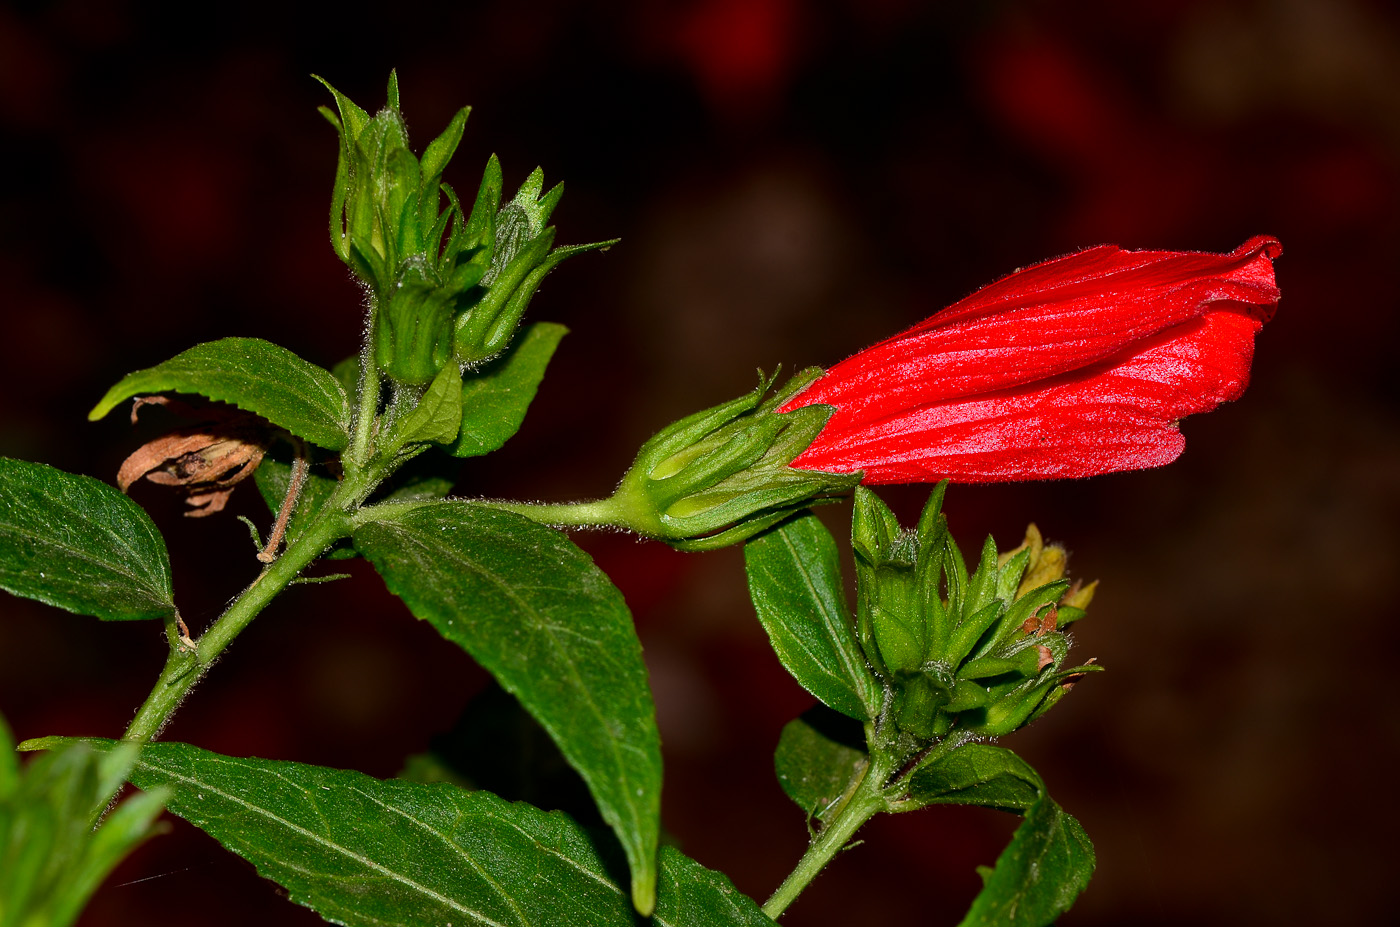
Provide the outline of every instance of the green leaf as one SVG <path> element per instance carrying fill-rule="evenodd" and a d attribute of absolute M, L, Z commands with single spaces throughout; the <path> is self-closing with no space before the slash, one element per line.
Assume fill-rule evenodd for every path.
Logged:
<path fill-rule="evenodd" d="M 529 325 L 504 354 L 463 380 L 462 389 L 463 412 L 460 435 L 448 449 L 456 457 L 478 456 L 497 450 L 518 431 L 559 342 L 568 330 L 562 325 L 541 322 Z"/>
<path fill-rule="evenodd" d="M 955 804 L 984 806 L 1015 813 L 1024 813 L 1039 800 L 1044 791 L 1043 781 L 1032 767 L 1009 750 L 985 744 L 968 744 L 954 750 L 933 762 L 917 768 L 911 775 L 909 797 L 920 806 L 927 804 Z"/>
<path fill-rule="evenodd" d="M 40 927 L 65 927 L 75 921 L 89 897 L 116 864 L 153 831 L 152 824 L 160 812 L 166 795 L 158 790 L 129 798 L 113 810 L 99 829 L 93 830 L 94 822 L 135 758 L 135 749 L 96 753 L 86 743 L 68 744 L 32 762 L 7 794 L 0 794 L 0 924 Z"/>
<path fill-rule="evenodd" d="M 823 821 L 851 783 L 868 765 L 861 726 L 847 717 L 822 706 L 814 706 L 797 719 L 790 722 L 783 728 L 775 755 L 775 769 L 782 790 L 809 815 Z"/>
<path fill-rule="evenodd" d="M 205 831 L 289 891 L 291 899 L 338 923 L 349 925 L 487 924 L 506 925 L 631 925 L 626 895 L 616 884 L 587 835 L 567 816 L 446 784 L 374 779 L 358 772 L 288 762 L 227 757 L 184 744 L 158 743 L 145 746 L 130 779 L 140 787 L 164 786 L 170 790 L 169 809 Z"/>
<path fill-rule="evenodd" d="M 834 539 L 816 516 L 808 511 L 749 541 L 744 547 L 750 594 L 760 620 L 781 662 L 802 686 L 828 706 L 859 720 L 871 720 L 879 714 L 882 690 L 864 660 L 855 637 L 854 626 L 842 585 L 839 557 Z"/>
<path fill-rule="evenodd" d="M 89 420 L 100 420 L 122 401 L 140 394 L 166 392 L 193 393 L 229 403 L 261 417 L 303 439 L 338 452 L 348 446 L 349 404 L 344 390 L 331 373 L 304 360 L 283 347 L 255 338 L 227 338 L 195 346 L 159 365 L 129 374 L 109 390 L 89 414 Z"/>
<path fill-rule="evenodd" d="M 985 884 L 962 923 L 962 927 L 1041 927 L 1052 923 L 1067 910 L 1086 887 L 1095 865 L 1094 851 L 1088 837 L 1076 819 L 1062 810 L 1054 801 L 1046 797 L 1032 808 L 989 874 L 985 875 Z"/>
<path fill-rule="evenodd" d="M 436 375 L 416 405 L 407 415 L 398 429 L 397 441 L 401 443 L 428 442 L 444 443 L 454 440 L 457 436 L 462 418 L 462 398 L 461 377 L 456 363 L 450 361 Z"/>
<path fill-rule="evenodd" d="M 607 858 L 599 854 L 595 838 L 565 815 L 446 784 L 375 779 L 357 772 L 281 761 L 230 758 L 178 742 L 147 745 L 130 777 L 138 786 L 168 789 L 170 810 L 201 828 L 289 890 L 292 899 L 339 923 L 350 925 L 484 924 L 584 927 L 636 927 Z M 660 927 L 759 927 L 773 923 L 724 876 L 667 847 L 662 850 L 654 924 Z M 109 750 L 111 740 L 91 744 Z"/>
<path fill-rule="evenodd" d="M 1096 864 L 1092 845 L 1079 823 L 1048 796 L 1041 778 L 1029 765 L 1006 749 L 970 743 L 915 771 L 910 778 L 911 807 L 939 803 L 979 805 L 1023 813 L 1025 818 L 990 874 L 984 874 L 985 884 L 962 923 L 962 927 L 1042 927 L 1055 921 L 1085 888 Z"/>
<path fill-rule="evenodd" d="M 739 892 L 725 875 L 706 868 L 670 847 L 664 847 L 660 854 L 661 875 L 658 887 L 658 899 L 653 923 L 661 927 L 760 927 L 773 924 L 753 900 Z"/>
<path fill-rule="evenodd" d="M 67 473 L 46 465 L 0 458 L 0 588 L 71 611 L 108 620 L 162 618 L 175 614 L 168 555 L 162 537 L 143 509 L 115 488 L 90 477 Z"/>
<path fill-rule="evenodd" d="M 660 751 L 653 706 L 639 644 L 620 593 L 586 555 L 560 533 L 513 514 L 466 502 L 445 501 L 425 504 L 390 521 L 366 523 L 354 533 L 354 545 L 379 570 L 390 590 L 402 597 L 415 615 L 430 622 L 443 636 L 467 650 L 511 692 L 549 732 L 568 761 L 584 777 L 604 819 L 616 832 L 631 865 L 633 903 L 646 914 L 654 903 L 655 857 L 659 829 Z"/>

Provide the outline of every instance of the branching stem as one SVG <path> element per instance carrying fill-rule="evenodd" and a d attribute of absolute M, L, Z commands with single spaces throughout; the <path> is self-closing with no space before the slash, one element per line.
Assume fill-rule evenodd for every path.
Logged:
<path fill-rule="evenodd" d="M 878 812 L 885 810 L 887 803 L 884 794 L 885 779 L 889 772 L 875 764 L 865 766 L 840 806 L 812 842 L 798 864 L 763 907 L 764 914 L 775 920 L 785 911 L 824 867 L 842 851 L 861 826 Z"/>
<path fill-rule="evenodd" d="M 124 740 L 145 743 L 156 738 L 188 693 L 238 634 L 307 566 L 335 541 L 349 533 L 351 522 L 345 511 L 347 503 L 366 491 L 349 475 L 303 532 L 277 560 L 270 564 L 195 643 L 193 648 L 172 645 L 166 664 L 152 691 L 123 736 Z"/>

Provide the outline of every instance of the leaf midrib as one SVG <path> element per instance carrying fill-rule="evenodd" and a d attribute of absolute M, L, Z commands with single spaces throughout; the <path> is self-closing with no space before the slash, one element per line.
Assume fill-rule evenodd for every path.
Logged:
<path fill-rule="evenodd" d="M 824 624 L 837 651 L 836 655 L 847 675 L 844 679 L 822 667 L 827 672 L 845 684 L 865 710 L 868 718 L 871 717 L 871 706 L 867 700 L 858 681 L 862 675 L 858 671 L 864 667 L 856 667 L 851 659 L 850 648 L 833 633 L 833 624 L 841 626 L 841 622 L 832 620 L 840 617 L 839 613 L 835 615 L 826 607 L 829 602 L 819 593 L 806 563 L 786 532 L 779 531 L 778 535 L 791 554 L 796 569 L 814 600 L 819 603 Z"/>
<path fill-rule="evenodd" d="M 27 529 L 11 523 L 0 523 L 0 535 L 22 536 L 32 538 L 44 545 L 66 552 L 76 559 L 97 565 L 114 574 L 138 581 L 140 585 L 150 587 L 150 577 L 128 571 L 114 566 L 106 561 L 100 560 L 84 549 L 73 547 L 53 539 L 52 535 L 44 535 L 32 530 Z M 154 589 L 161 594 L 156 601 L 163 605 L 173 605 L 162 589 Z M 75 582 L 69 585 L 84 585 Z M 134 556 L 138 552 L 132 551 Z"/>
<path fill-rule="evenodd" d="M 141 760 L 140 766 L 194 787 L 206 789 L 212 793 L 265 817 L 323 846 L 422 893 L 491 927 L 507 927 L 478 912 L 463 906 L 459 902 L 440 894 L 408 877 L 277 815 L 270 810 L 254 804 L 238 796 L 228 793 L 209 783 L 185 775 L 165 767 L 158 766 L 146 760 Z"/>
<path fill-rule="evenodd" d="M 436 550 L 438 556 L 457 562 L 500 588 L 512 602 L 518 603 L 520 608 L 535 619 L 539 627 L 545 630 L 551 646 L 557 655 L 564 653 L 550 623 L 545 621 L 543 615 L 519 596 L 507 582 L 475 562 L 458 555 L 456 551 L 444 547 Z M 572 660 L 564 660 L 577 690 L 583 693 L 587 704 L 602 729 L 611 733 L 603 713 L 594 700 L 590 688 L 584 684 Z M 626 765 L 623 761 L 616 738 L 608 736 L 605 740 L 612 755 L 619 777 L 623 783 L 631 783 L 632 779 L 626 773 Z M 632 822 L 640 833 L 640 819 L 635 805 L 629 800 L 626 804 Z M 401 537 L 410 538 L 418 548 L 432 553 L 428 547 L 411 534 L 399 531 Z M 623 796 L 631 796 L 632 788 L 622 788 Z M 384 527 L 392 529 L 392 525 L 380 523 Z"/>

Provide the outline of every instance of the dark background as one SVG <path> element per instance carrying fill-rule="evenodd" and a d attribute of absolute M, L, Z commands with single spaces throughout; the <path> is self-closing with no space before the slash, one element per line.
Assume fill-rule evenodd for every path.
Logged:
<path fill-rule="evenodd" d="M 1185 423 L 1186 455 L 1167 469 L 1071 482 L 952 488 L 946 509 L 965 548 L 990 532 L 1010 547 L 1030 519 L 1072 550 L 1074 574 L 1104 581 L 1075 651 L 1107 665 L 1042 723 L 1003 742 L 1028 758 L 1096 841 L 1100 869 L 1064 925 L 1384 923 L 1393 909 L 1396 609 L 1400 445 L 1395 388 L 1397 197 L 1400 163 L 1400 14 L 1365 0 L 962 2 L 743 0 L 602 4 L 527 0 L 321 11 L 287 3 L 149 4 L 77 0 L 0 6 L 0 452 L 110 479 L 136 442 L 121 415 L 90 425 L 84 414 L 113 380 L 200 341 L 233 334 L 271 338 L 326 366 L 355 350 L 361 297 L 325 241 L 336 138 L 313 108 L 329 101 L 313 71 L 373 110 L 395 66 L 418 148 L 465 102 L 475 108 L 448 180 L 471 191 L 488 154 L 499 152 L 512 189 L 536 163 L 569 187 L 555 218 L 563 244 L 621 236 L 610 253 L 575 258 L 547 280 L 530 313 L 572 327 L 523 431 L 499 454 L 464 466 L 460 494 L 560 500 L 606 494 L 647 435 L 671 419 L 751 389 L 756 366 L 830 364 L 1017 267 L 1090 244 L 1228 251 L 1256 232 L 1282 239 L 1280 312 L 1259 336 L 1253 384 L 1241 401 Z M 780 727 L 812 702 L 779 668 L 748 605 L 737 551 L 688 556 L 615 534 L 579 537 L 629 598 L 651 667 L 666 757 L 665 826 L 682 848 L 761 901 L 799 857 L 806 837 L 801 813 L 780 794 L 770 763 Z M 456 718 L 486 676 L 409 615 L 362 563 L 350 582 L 290 590 L 237 642 L 166 733 L 217 751 L 347 766 L 385 777 Z M 166 646 L 156 625 L 99 623 L 7 596 L 0 603 L 0 706 L 20 738 L 56 733 L 117 736 L 155 678 Z M 948 809 L 877 820 L 783 918 L 793 925 L 955 923 L 1016 822 L 1003 814 Z M 179 821 L 172 835 L 147 844 L 100 892 L 82 924 L 307 924 L 318 920 Z M 180 607 L 198 631 L 256 573 L 246 529 L 230 515 L 182 520 L 176 501 L 145 485 L 134 492 L 169 535 Z M 927 493 L 917 485 L 883 493 L 907 520 Z M 229 509 L 267 522 L 254 490 L 243 487 Z"/>

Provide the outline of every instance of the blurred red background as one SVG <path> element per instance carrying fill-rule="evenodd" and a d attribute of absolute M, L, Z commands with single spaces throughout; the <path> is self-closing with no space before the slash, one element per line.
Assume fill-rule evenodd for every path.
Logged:
<path fill-rule="evenodd" d="M 1256 232 L 1280 237 L 1281 310 L 1259 337 L 1253 385 L 1241 401 L 1185 423 L 1186 456 L 1164 470 L 1069 482 L 953 488 L 946 509 L 966 548 L 990 532 L 1009 547 L 1031 519 L 1072 550 L 1074 574 L 1104 581 L 1076 651 L 1108 666 L 1040 724 L 1003 742 L 1028 758 L 1097 843 L 1100 869 L 1064 925 L 1386 923 L 1396 814 L 1384 786 L 1400 739 L 1391 687 L 1400 441 L 1392 367 L 1400 309 L 1392 274 L 1400 223 L 1400 12 L 1365 0 L 915 3 L 910 0 L 697 0 L 671 3 L 487 2 L 315 13 L 297 4 L 155 4 L 73 0 L 0 5 L 0 269 L 5 340 L 0 375 L 0 452 L 110 479 L 135 442 L 121 415 L 90 425 L 84 414 L 113 380 L 200 341 L 233 334 L 271 338 L 326 366 L 355 350 L 362 298 L 324 240 L 336 139 L 314 108 L 329 98 L 307 75 L 319 72 L 365 106 L 378 107 L 389 67 L 398 67 L 409 125 L 421 147 L 463 102 L 475 108 L 448 180 L 473 190 L 486 156 L 498 151 L 512 186 L 537 164 L 569 188 L 555 219 L 565 244 L 621 236 L 620 247 L 572 260 L 548 280 L 530 312 L 572 327 L 523 431 L 499 454 L 464 466 L 460 494 L 562 500 L 606 494 L 647 435 L 671 419 L 749 390 L 756 366 L 830 364 L 1017 267 L 1090 244 L 1228 251 Z M 762 900 L 802 853 L 804 820 L 778 789 L 770 759 L 781 726 L 812 702 L 778 666 L 748 605 L 738 552 L 685 555 L 613 534 L 578 537 L 629 598 L 651 667 L 666 757 L 665 827 L 684 850 Z M 350 582 L 290 590 L 238 641 L 165 735 L 224 752 L 348 766 L 386 777 L 454 720 L 486 678 L 468 659 L 411 617 L 362 563 Z M 0 707 L 19 736 L 119 733 L 157 674 L 165 644 L 156 626 L 106 624 L 8 597 L 0 598 Z M 783 918 L 794 926 L 956 922 L 1016 821 L 993 812 L 935 810 L 876 821 Z M 206 838 L 181 823 L 125 863 L 98 895 L 83 925 L 317 923 Z M 256 571 L 245 528 L 230 516 L 184 520 L 175 501 L 146 486 L 134 492 L 168 533 L 182 613 L 201 628 Z M 907 520 L 919 509 L 925 486 L 883 493 Z M 230 511 L 267 520 L 252 488 L 236 492 Z"/>

